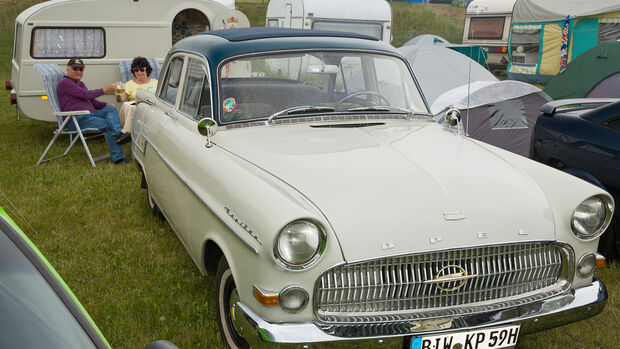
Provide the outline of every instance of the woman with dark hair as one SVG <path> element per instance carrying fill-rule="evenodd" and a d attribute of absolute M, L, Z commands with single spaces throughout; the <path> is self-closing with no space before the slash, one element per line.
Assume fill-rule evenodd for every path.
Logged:
<path fill-rule="evenodd" d="M 122 132 L 124 133 L 131 132 L 132 122 L 132 118 L 135 108 L 135 103 L 136 95 L 138 90 L 145 90 L 152 93 L 155 93 L 158 81 L 149 77 L 152 71 L 152 68 L 147 59 L 143 57 L 137 57 L 132 60 L 131 69 L 135 78 L 125 83 L 124 92 L 116 96 L 117 102 L 125 102 L 121 107 L 119 114 L 119 118 L 124 126 Z"/>

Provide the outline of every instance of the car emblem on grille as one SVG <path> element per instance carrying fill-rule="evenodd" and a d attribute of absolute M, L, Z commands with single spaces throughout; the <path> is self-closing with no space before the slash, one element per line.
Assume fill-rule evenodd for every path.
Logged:
<path fill-rule="evenodd" d="M 448 265 L 439 270 L 437 274 L 433 279 L 424 281 L 423 284 L 435 284 L 440 290 L 447 291 L 453 291 L 463 287 L 468 279 L 474 278 L 478 276 L 477 274 L 473 274 L 469 275 L 464 268 L 457 265 Z"/>

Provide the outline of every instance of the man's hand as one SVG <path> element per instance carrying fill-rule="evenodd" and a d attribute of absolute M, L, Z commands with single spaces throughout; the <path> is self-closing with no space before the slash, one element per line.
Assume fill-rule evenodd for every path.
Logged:
<path fill-rule="evenodd" d="M 115 92 L 116 90 L 116 85 L 113 83 L 112 83 L 104 87 L 103 88 L 104 94 L 107 93 Z"/>

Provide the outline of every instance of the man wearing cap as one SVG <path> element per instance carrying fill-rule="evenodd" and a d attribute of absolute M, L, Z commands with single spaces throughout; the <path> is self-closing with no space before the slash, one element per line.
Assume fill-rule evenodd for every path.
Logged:
<path fill-rule="evenodd" d="M 130 141 L 131 137 L 130 133 L 121 133 L 122 128 L 117 111 L 114 105 L 105 103 L 95 99 L 103 94 L 115 91 L 116 87 L 114 82 L 100 89 L 88 90 L 86 86 L 81 80 L 83 76 L 85 67 L 83 61 L 79 58 L 71 58 L 67 64 L 67 73 L 57 85 L 57 92 L 60 109 L 64 112 L 68 111 L 89 110 L 91 114 L 75 116 L 80 128 L 95 128 L 106 133 L 106 137 L 110 152 L 112 161 L 116 164 L 125 164 L 131 162 L 124 157 L 122 145 Z M 66 127 L 70 130 L 75 130 L 75 126 L 71 120 Z"/>

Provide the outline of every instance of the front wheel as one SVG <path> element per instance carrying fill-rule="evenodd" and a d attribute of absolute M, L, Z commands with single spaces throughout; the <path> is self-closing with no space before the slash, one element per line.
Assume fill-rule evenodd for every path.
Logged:
<path fill-rule="evenodd" d="M 217 311 L 217 316 L 220 334 L 224 344 L 229 348 L 234 349 L 251 348 L 245 340 L 237 331 L 234 325 L 232 316 L 234 307 L 239 298 L 233 276 L 226 259 L 223 255 L 219 261 L 216 279 L 217 281 L 216 289 Z"/>

